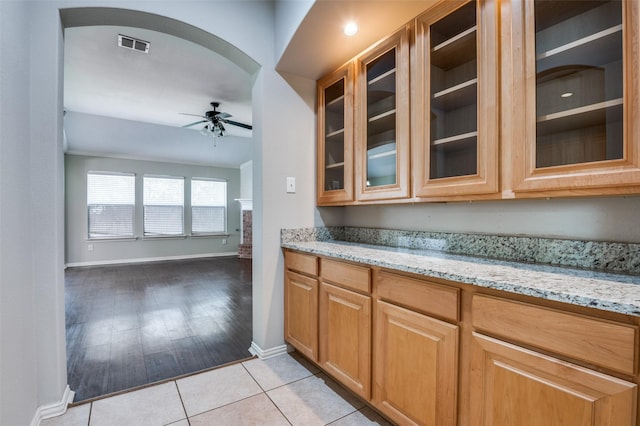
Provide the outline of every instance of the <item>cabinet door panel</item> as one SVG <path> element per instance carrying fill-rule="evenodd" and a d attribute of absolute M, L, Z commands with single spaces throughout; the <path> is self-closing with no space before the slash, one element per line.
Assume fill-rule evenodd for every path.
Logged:
<path fill-rule="evenodd" d="M 318 125 L 317 146 L 317 201 L 318 205 L 342 204 L 353 201 L 353 90 L 353 64 L 348 64 L 335 72 L 319 80 L 317 84 L 318 107 L 317 114 Z"/>
<path fill-rule="evenodd" d="M 498 49 L 497 12 L 494 0 L 462 1 L 445 1 L 416 18 L 416 86 L 421 93 L 413 99 L 414 175 L 416 197 L 430 198 L 498 193 L 498 106 L 497 53 Z"/>
<path fill-rule="evenodd" d="M 540 196 L 540 192 L 577 195 L 636 192 L 640 179 L 640 138 L 638 128 L 640 117 L 640 100 L 637 94 L 640 87 L 639 66 L 640 50 L 637 40 L 640 34 L 640 3 L 636 1 L 566 1 L 511 1 L 504 4 L 503 16 L 509 16 L 503 29 L 504 38 L 509 41 L 509 51 L 503 63 L 504 86 L 514 89 L 503 93 L 503 135 L 513 142 L 510 163 L 513 176 L 513 190 L 517 196 Z"/>
<path fill-rule="evenodd" d="M 374 402 L 379 409 L 392 419 L 401 424 L 428 425 L 454 425 L 456 420 L 458 339 L 458 327 L 394 305 L 379 301 L 376 304 L 376 327 L 374 379 Z"/>
<path fill-rule="evenodd" d="M 409 98 L 410 94 L 409 77 L 409 31 L 408 27 L 394 34 L 357 60 L 357 72 L 355 126 L 356 176 L 357 196 L 358 201 L 404 198 L 410 197 L 410 139 Z"/>
<path fill-rule="evenodd" d="M 494 339 L 474 333 L 472 341 L 471 416 L 473 425 L 510 426 L 584 425 L 595 426 L 603 425 L 630 426 L 635 424 L 637 385 Z"/>
<path fill-rule="evenodd" d="M 316 279 L 304 276 L 287 270 L 285 281 L 285 339 L 300 352 L 312 360 L 317 360 L 318 346 L 318 325 L 317 320 L 318 316 L 318 282 Z"/>
<path fill-rule="evenodd" d="M 357 394 L 367 399 L 370 397 L 370 381 L 371 335 L 371 298 L 367 296 L 324 283 L 322 283 L 320 289 L 320 313 L 319 317 L 320 337 L 320 364 L 332 375 Z"/>

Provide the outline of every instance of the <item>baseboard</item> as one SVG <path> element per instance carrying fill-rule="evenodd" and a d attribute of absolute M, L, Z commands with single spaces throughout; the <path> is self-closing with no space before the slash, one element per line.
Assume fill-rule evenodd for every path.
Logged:
<path fill-rule="evenodd" d="M 288 352 L 286 344 L 265 350 L 259 347 L 256 343 L 252 341 L 251 346 L 248 351 L 253 355 L 257 356 L 261 359 L 265 359 L 284 354 Z"/>
<path fill-rule="evenodd" d="M 61 401 L 51 404 L 43 406 L 38 407 L 34 416 L 31 423 L 31 426 L 39 426 L 42 420 L 63 415 L 66 411 L 69 404 L 73 402 L 74 397 L 75 393 L 71 390 L 69 386 L 67 385 L 62 397 Z"/>
<path fill-rule="evenodd" d="M 215 257 L 237 256 L 238 252 L 221 252 L 219 253 L 211 253 L 187 255 L 167 256 L 161 257 L 139 258 L 128 259 L 110 260 L 79 262 L 71 262 L 66 264 L 64 268 L 73 267 L 96 266 L 112 265 L 119 264 L 139 263 L 156 262 L 160 261 L 181 260 Z"/>

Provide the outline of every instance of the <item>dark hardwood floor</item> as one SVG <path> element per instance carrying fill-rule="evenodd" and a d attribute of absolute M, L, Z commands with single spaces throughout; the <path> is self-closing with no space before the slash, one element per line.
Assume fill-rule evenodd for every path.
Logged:
<path fill-rule="evenodd" d="M 215 258 L 95 267 L 69 268 L 65 273 L 66 327 L 68 382 L 72 390 L 76 392 L 74 402 L 80 401 L 217 366 L 251 356 L 248 350 L 252 340 L 252 309 L 251 260 L 226 257 Z"/>

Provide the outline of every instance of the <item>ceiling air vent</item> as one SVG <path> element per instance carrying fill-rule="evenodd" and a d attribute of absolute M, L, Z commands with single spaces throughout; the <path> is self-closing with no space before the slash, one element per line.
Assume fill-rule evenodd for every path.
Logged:
<path fill-rule="evenodd" d="M 145 53 L 148 53 L 150 44 L 149 42 L 144 41 L 120 34 L 118 37 L 118 45 L 121 47 L 138 51 Z"/>

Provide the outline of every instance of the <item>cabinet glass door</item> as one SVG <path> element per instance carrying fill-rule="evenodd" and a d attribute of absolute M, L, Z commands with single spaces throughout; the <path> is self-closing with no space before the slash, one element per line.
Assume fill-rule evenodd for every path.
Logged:
<path fill-rule="evenodd" d="M 317 178 L 318 204 L 333 204 L 353 201 L 353 75 L 352 66 L 347 66 L 318 81 L 318 125 Z"/>
<path fill-rule="evenodd" d="M 547 1 L 535 0 L 536 123 L 535 167 L 542 168 L 619 159 L 623 159 L 623 44 L 622 1 Z"/>
<path fill-rule="evenodd" d="M 393 48 L 367 64 L 366 65 L 367 93 L 367 133 L 366 148 L 367 152 L 366 173 L 366 187 L 372 187 L 397 184 L 396 136 L 396 49 Z"/>
<path fill-rule="evenodd" d="M 357 59 L 357 90 L 355 96 L 355 108 L 356 114 L 355 137 L 357 201 L 362 201 L 405 198 L 410 195 L 409 175 L 410 171 L 409 141 L 410 135 L 409 98 L 409 37 L 412 26 L 408 25 L 402 29 L 379 43 L 376 47 L 367 52 Z"/>
<path fill-rule="evenodd" d="M 345 131 L 344 113 L 345 105 L 344 101 L 345 89 L 345 83 L 344 78 L 325 89 L 325 154 L 324 165 L 325 169 L 324 184 L 324 190 L 328 191 L 344 189 L 345 185 L 344 173 L 345 167 L 344 159 Z"/>
<path fill-rule="evenodd" d="M 430 163 L 429 174 L 431 180 L 458 176 L 476 175 L 477 171 L 478 117 L 478 82 L 476 2 L 470 2 L 431 25 L 429 30 L 430 36 L 430 94 Z"/>

